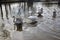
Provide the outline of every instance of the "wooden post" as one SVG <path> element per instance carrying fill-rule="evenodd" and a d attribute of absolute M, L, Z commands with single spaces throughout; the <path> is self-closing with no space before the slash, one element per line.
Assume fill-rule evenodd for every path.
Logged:
<path fill-rule="evenodd" d="M 2 8 L 2 4 L 0 4 L 1 8 L 1 16 L 3 20 L 3 13 Z"/>
<path fill-rule="evenodd" d="M 8 20 L 8 14 L 7 5 L 5 3 L 5 5 L 6 17 Z"/>

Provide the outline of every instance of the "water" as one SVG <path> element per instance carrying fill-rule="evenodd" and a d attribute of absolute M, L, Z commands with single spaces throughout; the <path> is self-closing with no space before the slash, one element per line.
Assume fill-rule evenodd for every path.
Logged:
<path fill-rule="evenodd" d="M 8 27 L 6 29 L 10 30 L 11 33 L 11 36 L 14 36 L 14 37 L 11 37 L 15 39 L 14 37 L 16 37 L 16 40 L 17 40 L 17 37 L 19 39 L 19 37 L 21 38 L 22 37 L 23 39 L 20 40 L 60 40 L 60 9 L 57 4 L 50 4 L 50 6 L 47 6 L 45 4 L 38 2 L 34 3 L 33 7 L 35 8 L 36 10 L 35 10 L 36 11 L 35 14 L 37 14 L 38 11 L 41 7 L 43 7 L 43 11 L 44 11 L 42 15 L 44 16 L 41 18 L 40 17 L 37 18 L 38 23 L 37 24 L 36 26 L 32 27 L 32 25 L 25 23 L 23 24 L 23 31 L 21 31 L 21 34 L 19 34 L 20 32 L 14 30 L 14 23 L 13 23 L 13 19 L 12 16 L 14 15 L 15 16 L 17 15 L 17 12 L 14 11 L 17 11 L 19 8 L 17 8 L 18 5 L 17 6 L 16 5 L 13 7 L 12 5 L 12 10 L 11 10 L 11 14 L 9 15 L 9 20 L 7 20 L 5 16 L 6 14 L 4 13 L 4 20 L 2 20 L 0 15 L 0 30 L 3 30 L 1 29 L 2 28 L 1 25 L 2 25 L 2 23 L 4 23 L 4 26 Z M 24 17 L 25 14 L 26 14 L 26 16 L 28 17 L 28 11 L 27 11 L 27 8 L 25 9 L 26 11 L 25 11 L 25 14 L 24 13 L 23 9 L 21 8 L 21 16 L 23 16 L 24 19 L 27 17 Z M 56 18 L 51 17 L 53 16 L 53 11 L 55 9 L 57 10 L 57 15 Z M 3 38 L 5 37 L 0 36 L 1 38 L 0 38 L 1 40 L 4 40 Z M 16 8 L 13 10 L 14 7 Z M 17 36 L 15 36 L 15 33 Z M 14 35 L 12 35 L 13 33 Z M 10 40 L 9 38 L 8 40 Z M 1 32 L 2 33 L 2 31 Z M 1 35 L 3 35 L 1 34 Z M 18 36 L 18 35 L 20 35 Z M 4 7 L 4 6 L 3 6 Z M 5 11 L 4 11 L 5 12 Z M 15 12 L 15 13 L 14 13 Z M 7 40 L 7 39 L 6 39 Z"/>

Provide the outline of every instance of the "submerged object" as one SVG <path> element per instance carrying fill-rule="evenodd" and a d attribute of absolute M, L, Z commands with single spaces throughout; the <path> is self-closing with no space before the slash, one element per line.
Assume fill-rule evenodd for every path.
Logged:
<path fill-rule="evenodd" d="M 37 17 L 35 16 L 30 16 L 28 17 L 31 21 L 30 24 L 34 24 L 37 23 Z"/>

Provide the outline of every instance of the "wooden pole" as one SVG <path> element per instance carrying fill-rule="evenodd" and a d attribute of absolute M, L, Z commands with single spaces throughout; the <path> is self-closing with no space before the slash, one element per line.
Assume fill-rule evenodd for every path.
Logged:
<path fill-rule="evenodd" d="M 2 4 L 0 5 L 1 7 L 1 16 L 3 20 L 3 15 Z"/>

